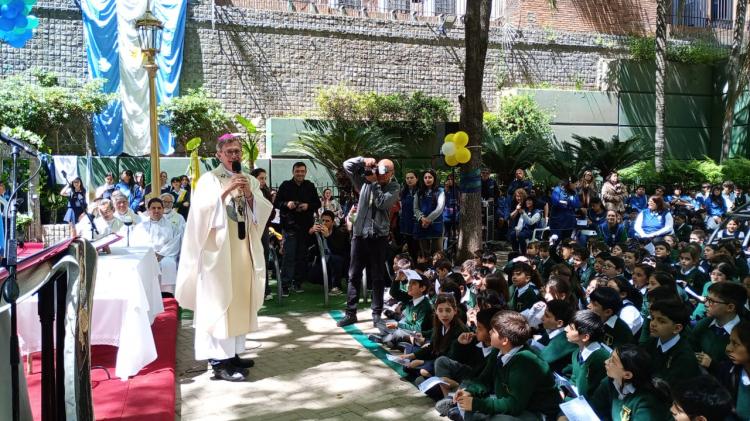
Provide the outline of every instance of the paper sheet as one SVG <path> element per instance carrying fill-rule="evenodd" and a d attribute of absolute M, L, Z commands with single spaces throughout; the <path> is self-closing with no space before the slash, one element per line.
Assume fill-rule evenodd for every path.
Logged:
<path fill-rule="evenodd" d="M 600 420 L 596 414 L 585 399 L 582 397 L 577 397 L 577 398 L 570 400 L 559 405 L 560 408 L 569 421 L 583 421 Z"/>
<path fill-rule="evenodd" d="M 449 384 L 440 378 L 442 377 L 433 376 L 420 383 L 418 387 L 421 392 L 426 393 L 427 391 L 440 384 Z"/>
<path fill-rule="evenodd" d="M 409 365 L 411 361 L 407 359 L 394 355 L 390 354 L 386 354 L 386 358 L 390 361 L 400 365 L 405 366 Z"/>

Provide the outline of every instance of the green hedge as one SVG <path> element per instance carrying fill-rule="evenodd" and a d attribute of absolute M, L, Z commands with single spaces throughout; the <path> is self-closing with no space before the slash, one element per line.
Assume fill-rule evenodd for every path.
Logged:
<path fill-rule="evenodd" d="M 643 161 L 619 171 L 620 178 L 628 184 L 641 184 L 649 186 L 662 185 L 668 186 L 677 183 L 689 187 L 697 186 L 707 181 L 717 185 L 726 180 L 731 180 L 737 184 L 748 186 L 750 182 L 750 160 L 743 158 L 731 159 L 720 165 L 708 158 L 701 160 L 666 160 L 664 171 L 657 175 L 653 160 Z"/>

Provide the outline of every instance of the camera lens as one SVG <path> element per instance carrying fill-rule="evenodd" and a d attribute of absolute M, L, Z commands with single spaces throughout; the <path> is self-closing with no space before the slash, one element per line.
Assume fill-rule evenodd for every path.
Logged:
<path fill-rule="evenodd" d="M 372 176 L 374 174 L 372 169 L 370 168 L 368 168 L 364 170 L 364 175 L 370 177 L 368 176 Z"/>

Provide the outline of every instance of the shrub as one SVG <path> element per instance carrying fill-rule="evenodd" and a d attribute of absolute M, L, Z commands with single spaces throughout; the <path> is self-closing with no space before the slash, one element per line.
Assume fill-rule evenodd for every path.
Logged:
<path fill-rule="evenodd" d="M 723 180 L 731 180 L 738 184 L 743 185 L 746 189 L 750 183 L 750 160 L 743 158 L 735 158 L 724 161 L 722 168 Z"/>
<path fill-rule="evenodd" d="M 656 173 L 653 160 L 639 162 L 618 172 L 621 179 L 628 184 L 643 184 L 648 186 L 663 185 L 668 187 L 676 183 L 680 184 L 686 187 L 695 187 L 707 181 L 713 184 L 717 184 L 734 176 L 739 180 L 747 180 L 747 176 L 741 176 L 750 172 L 750 160 L 728 160 L 724 165 L 720 165 L 707 157 L 702 160 L 666 160 L 664 171 L 660 174 Z"/>
<path fill-rule="evenodd" d="M 552 136 L 552 130 L 550 124 L 552 117 L 548 112 L 540 108 L 532 96 L 525 94 L 506 96 L 502 98 L 498 112 L 494 114 L 490 113 L 485 113 L 485 125 L 492 136 L 499 136 L 508 144 L 519 141 L 524 142 L 532 140 L 550 140 Z"/>
<path fill-rule="evenodd" d="M 714 64 L 724 60 L 728 57 L 729 51 L 727 48 L 723 48 L 702 40 L 698 40 L 688 43 L 670 43 L 667 47 L 667 59 L 670 61 L 691 64 Z M 641 61 L 651 61 L 655 60 L 655 38 L 651 37 L 631 37 L 628 44 L 631 56 L 633 59 Z"/>
<path fill-rule="evenodd" d="M 194 137 L 211 138 L 214 142 L 202 142 L 200 154 L 211 154 L 217 137 L 233 128 L 231 116 L 225 111 L 219 101 L 211 97 L 204 88 L 188 89 L 187 94 L 182 95 L 159 107 L 159 123 L 169 127 L 176 138 L 177 144 L 181 152 L 185 150 L 185 143 Z"/>

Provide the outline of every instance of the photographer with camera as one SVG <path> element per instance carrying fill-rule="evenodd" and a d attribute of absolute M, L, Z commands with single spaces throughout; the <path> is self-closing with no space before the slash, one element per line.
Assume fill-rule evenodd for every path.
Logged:
<path fill-rule="evenodd" d="M 282 291 L 282 296 L 288 296 L 291 286 L 298 292 L 303 292 L 302 285 L 306 272 L 307 259 L 307 253 L 310 237 L 308 230 L 313 226 L 315 213 L 321 205 L 316 187 L 313 183 L 305 179 L 307 171 L 306 165 L 302 162 L 296 162 L 293 166 L 293 178 L 282 183 L 278 190 L 274 203 L 274 207 L 280 210 L 280 215 L 283 238 L 283 255 L 281 271 Z"/>
<path fill-rule="evenodd" d="M 386 254 L 390 229 L 390 210 L 399 198 L 400 185 L 393 179 L 394 165 L 391 160 L 384 159 L 378 162 L 373 158 L 355 157 L 344 162 L 344 169 L 359 194 L 356 218 L 353 223 L 346 316 L 336 324 L 341 327 L 357 323 L 357 305 L 362 284 L 362 272 L 366 268 L 373 289 L 372 304 L 373 325 L 378 326 L 383 308 L 383 297 L 385 284 Z"/>

